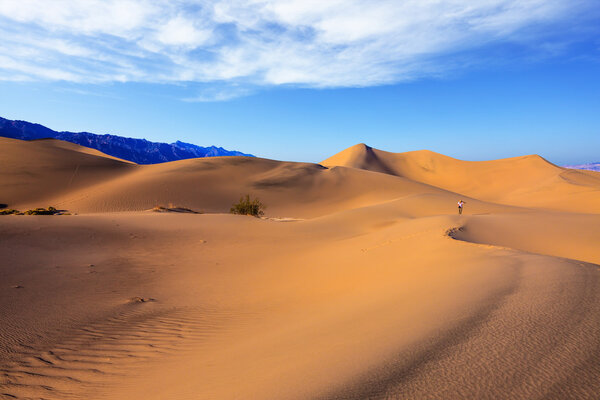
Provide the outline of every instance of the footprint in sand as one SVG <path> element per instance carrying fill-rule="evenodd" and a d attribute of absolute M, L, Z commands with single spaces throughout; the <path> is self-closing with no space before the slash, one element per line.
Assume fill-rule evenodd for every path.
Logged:
<path fill-rule="evenodd" d="M 130 299 L 129 298 L 129 303 L 135 304 L 138 303 L 154 302 L 157 300 L 153 298 L 149 298 L 137 297 L 137 296 Z"/>

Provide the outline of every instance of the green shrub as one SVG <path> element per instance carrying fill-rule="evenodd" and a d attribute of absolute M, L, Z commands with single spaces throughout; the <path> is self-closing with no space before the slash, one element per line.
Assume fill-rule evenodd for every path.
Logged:
<path fill-rule="evenodd" d="M 230 210 L 231 214 L 249 215 L 257 217 L 264 215 L 264 209 L 267 207 L 257 199 L 251 200 L 249 194 L 244 197 L 241 197 L 239 202 L 233 205 Z"/>

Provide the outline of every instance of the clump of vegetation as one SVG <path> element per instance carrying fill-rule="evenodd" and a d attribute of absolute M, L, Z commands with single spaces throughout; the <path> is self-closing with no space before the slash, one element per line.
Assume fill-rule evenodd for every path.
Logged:
<path fill-rule="evenodd" d="M 189 208 L 177 206 L 172 206 L 174 205 L 170 203 L 168 207 L 167 207 L 160 205 L 154 206 L 151 210 L 151 211 L 158 212 L 172 212 L 185 213 L 189 213 L 200 214 L 201 212 L 193 210 Z"/>
<path fill-rule="evenodd" d="M 4 209 L 0 210 L 0 215 L 9 215 L 13 214 L 18 215 L 22 215 L 22 214 L 19 210 L 11 209 Z"/>
<path fill-rule="evenodd" d="M 64 210 L 58 210 L 54 207 L 51 206 L 46 209 L 44 208 L 37 208 L 29 210 L 22 212 L 18 210 L 14 209 L 0 209 L 0 215 L 59 215 L 72 215 Z"/>
<path fill-rule="evenodd" d="M 23 214 L 30 215 L 52 215 L 61 213 L 61 211 L 51 206 L 46 209 L 42 208 L 37 208 L 25 211 L 25 213 Z"/>
<path fill-rule="evenodd" d="M 246 195 L 245 197 L 241 197 L 239 202 L 233 205 L 230 210 L 231 214 L 249 215 L 259 217 L 264 215 L 264 209 L 267 207 L 257 199 L 250 200 L 250 195 Z"/>

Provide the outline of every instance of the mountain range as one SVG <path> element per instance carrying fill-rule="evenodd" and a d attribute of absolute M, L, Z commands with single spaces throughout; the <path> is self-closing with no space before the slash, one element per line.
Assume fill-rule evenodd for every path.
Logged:
<path fill-rule="evenodd" d="M 143 139 L 129 138 L 115 135 L 105 134 L 101 135 L 87 132 L 58 132 L 39 124 L 16 120 L 10 120 L 0 117 L 0 136 L 24 140 L 32 140 L 50 138 L 62 140 L 98 150 L 106 154 L 139 164 L 154 164 L 185 159 L 204 157 L 231 156 L 247 156 L 254 157 L 253 155 L 240 152 L 227 150 L 217 146 L 204 147 L 179 141 L 172 143 L 166 143 L 154 142 Z"/>
<path fill-rule="evenodd" d="M 576 165 L 566 165 L 563 167 L 574 169 L 579 169 L 595 171 L 600 171 L 600 162 L 594 162 L 596 163 L 591 163 Z"/>

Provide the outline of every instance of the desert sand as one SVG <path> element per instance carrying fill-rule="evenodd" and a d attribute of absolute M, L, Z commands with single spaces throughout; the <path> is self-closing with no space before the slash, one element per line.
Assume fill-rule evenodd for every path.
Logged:
<path fill-rule="evenodd" d="M 16 215 L 0 216 L 0 399 L 597 399 L 600 387 L 600 173 L 564 169 L 536 156 L 477 162 L 462 161 L 428 151 L 389 153 L 358 144 L 317 164 L 239 157 L 206 158 L 140 166 L 58 140 L 24 141 L 0 138 L 0 202 L 14 209 L 54 206 L 74 215 L 38 216 Z M 227 214 L 231 205 L 248 192 L 267 205 L 264 218 Z M 148 212 L 153 206 L 171 204 L 204 212 L 200 214 Z M 457 200 L 466 200 L 463 216 L 457 213 Z"/>

